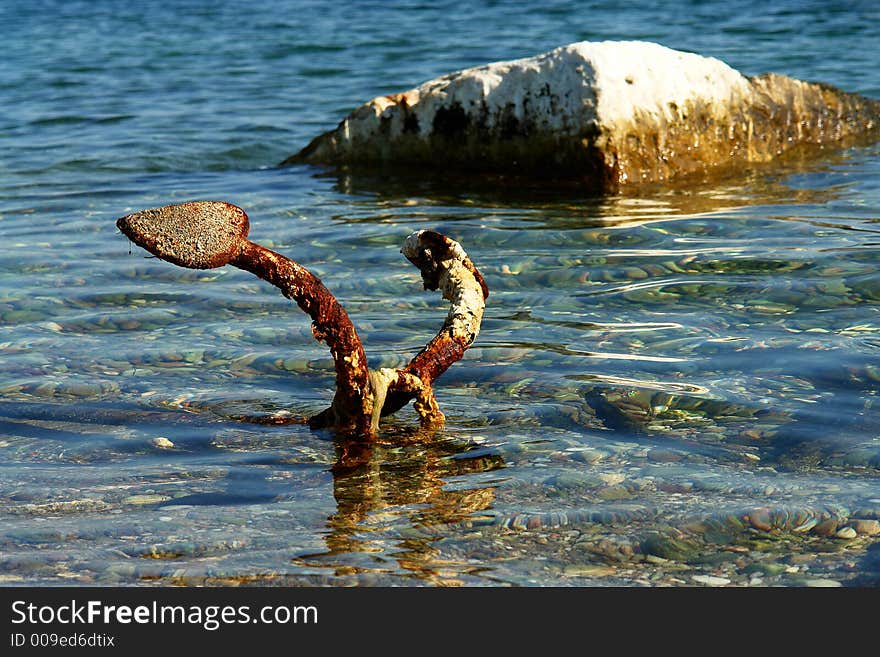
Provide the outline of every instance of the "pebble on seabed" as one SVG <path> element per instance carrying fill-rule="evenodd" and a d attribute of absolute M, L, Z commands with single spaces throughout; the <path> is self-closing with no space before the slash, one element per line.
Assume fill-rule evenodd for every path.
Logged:
<path fill-rule="evenodd" d="M 852 539 L 856 537 L 857 533 L 855 529 L 849 525 L 838 530 L 835 534 L 836 538 L 847 539 Z"/>
<path fill-rule="evenodd" d="M 696 582 L 710 586 L 725 586 L 731 583 L 731 580 L 721 577 L 706 575 L 695 575 L 690 578 Z"/>
<path fill-rule="evenodd" d="M 832 588 L 841 587 L 842 583 L 838 581 L 824 578 L 817 578 L 806 580 L 802 583 L 807 587 L 816 588 Z"/>
<path fill-rule="evenodd" d="M 124 498 L 120 501 L 124 504 L 137 505 L 149 505 L 156 504 L 167 501 L 172 498 L 166 495 L 150 494 L 135 494 Z"/>
<path fill-rule="evenodd" d="M 150 440 L 150 444 L 156 448 L 165 449 L 174 448 L 174 443 L 168 439 L 164 437 L 156 437 Z"/>
<path fill-rule="evenodd" d="M 880 534 L 880 521 L 873 519 L 853 519 L 850 523 L 852 527 L 858 534 L 871 536 Z"/>

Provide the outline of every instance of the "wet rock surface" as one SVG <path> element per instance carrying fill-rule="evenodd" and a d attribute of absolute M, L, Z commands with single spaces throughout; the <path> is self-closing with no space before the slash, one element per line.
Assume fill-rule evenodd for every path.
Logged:
<path fill-rule="evenodd" d="M 717 59 L 672 50 L 651 42 L 577 42 L 531 58 L 495 63 L 451 73 L 403 93 L 378 97 L 354 110 L 336 129 L 321 135 L 282 164 L 312 164 L 351 167 L 380 164 L 392 167 L 413 167 L 433 175 L 466 172 L 511 174 L 542 179 L 569 179 L 596 190 L 613 190 L 639 183 L 663 183 L 687 176 L 729 171 L 746 163 L 766 163 L 786 153 L 812 157 L 828 147 L 875 141 L 880 134 L 880 102 L 822 84 L 809 83 L 778 74 L 746 77 Z"/>

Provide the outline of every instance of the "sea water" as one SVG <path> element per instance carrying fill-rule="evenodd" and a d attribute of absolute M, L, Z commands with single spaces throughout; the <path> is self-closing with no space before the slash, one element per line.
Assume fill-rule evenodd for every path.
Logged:
<path fill-rule="evenodd" d="M 878 583 L 880 324 L 880 148 L 837 150 L 811 165 L 779 164 L 711 183 L 608 197 L 480 185 L 452 188 L 437 181 L 341 175 L 277 164 L 371 97 L 401 91 L 458 68 L 532 55 L 579 40 L 640 39 L 719 58 L 748 75 L 772 71 L 880 98 L 880 13 L 872 2 L 475 2 L 148 2 L 44 0 L 0 3 L 4 40 L 0 76 L 0 584 L 639 585 L 872 585 Z M 353 446 L 300 424 L 266 425 L 268 416 L 308 417 L 328 406 L 333 394 L 332 362 L 301 311 L 269 285 L 238 269 L 186 270 L 150 257 L 115 229 L 115 218 L 136 210 L 195 199 L 224 200 L 242 206 L 251 218 L 251 239 L 297 260 L 320 277 L 352 316 L 373 367 L 402 367 L 440 327 L 448 307 L 398 252 L 409 232 L 426 227 L 460 240 L 492 290 L 479 340 L 434 386 L 447 423 L 439 430 L 423 432 L 409 407 L 386 419 L 375 445 Z"/>

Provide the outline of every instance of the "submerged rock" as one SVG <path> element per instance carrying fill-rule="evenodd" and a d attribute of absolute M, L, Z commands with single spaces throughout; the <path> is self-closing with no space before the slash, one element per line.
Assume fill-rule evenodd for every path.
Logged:
<path fill-rule="evenodd" d="M 427 171 L 517 174 L 533 177 L 575 179 L 589 186 L 611 190 L 634 183 L 667 181 L 688 174 L 703 173 L 753 162 L 766 162 L 800 145 L 842 145 L 857 137 L 869 142 L 880 137 L 880 101 L 776 74 L 746 77 L 717 59 L 677 51 L 649 42 L 579 42 L 530 58 L 489 64 L 445 75 L 404 93 L 378 97 L 354 110 L 336 129 L 321 135 L 281 164 L 307 163 L 324 165 L 424 167 Z"/>

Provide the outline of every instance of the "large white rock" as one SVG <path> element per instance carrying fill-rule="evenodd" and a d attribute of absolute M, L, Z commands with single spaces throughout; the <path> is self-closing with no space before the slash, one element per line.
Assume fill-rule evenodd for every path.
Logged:
<path fill-rule="evenodd" d="M 534 57 L 490 64 L 448 74 L 404 93 L 378 97 L 354 110 L 336 129 L 320 136 L 283 164 L 308 163 L 335 165 L 418 165 L 429 171 L 472 171 L 523 174 L 531 177 L 572 178 L 602 189 L 638 182 L 656 182 L 736 164 L 767 161 L 796 146 L 838 144 L 850 138 L 876 139 L 880 130 L 880 102 L 774 73 L 749 79 L 719 60 L 644 42 L 580 42 Z"/>

